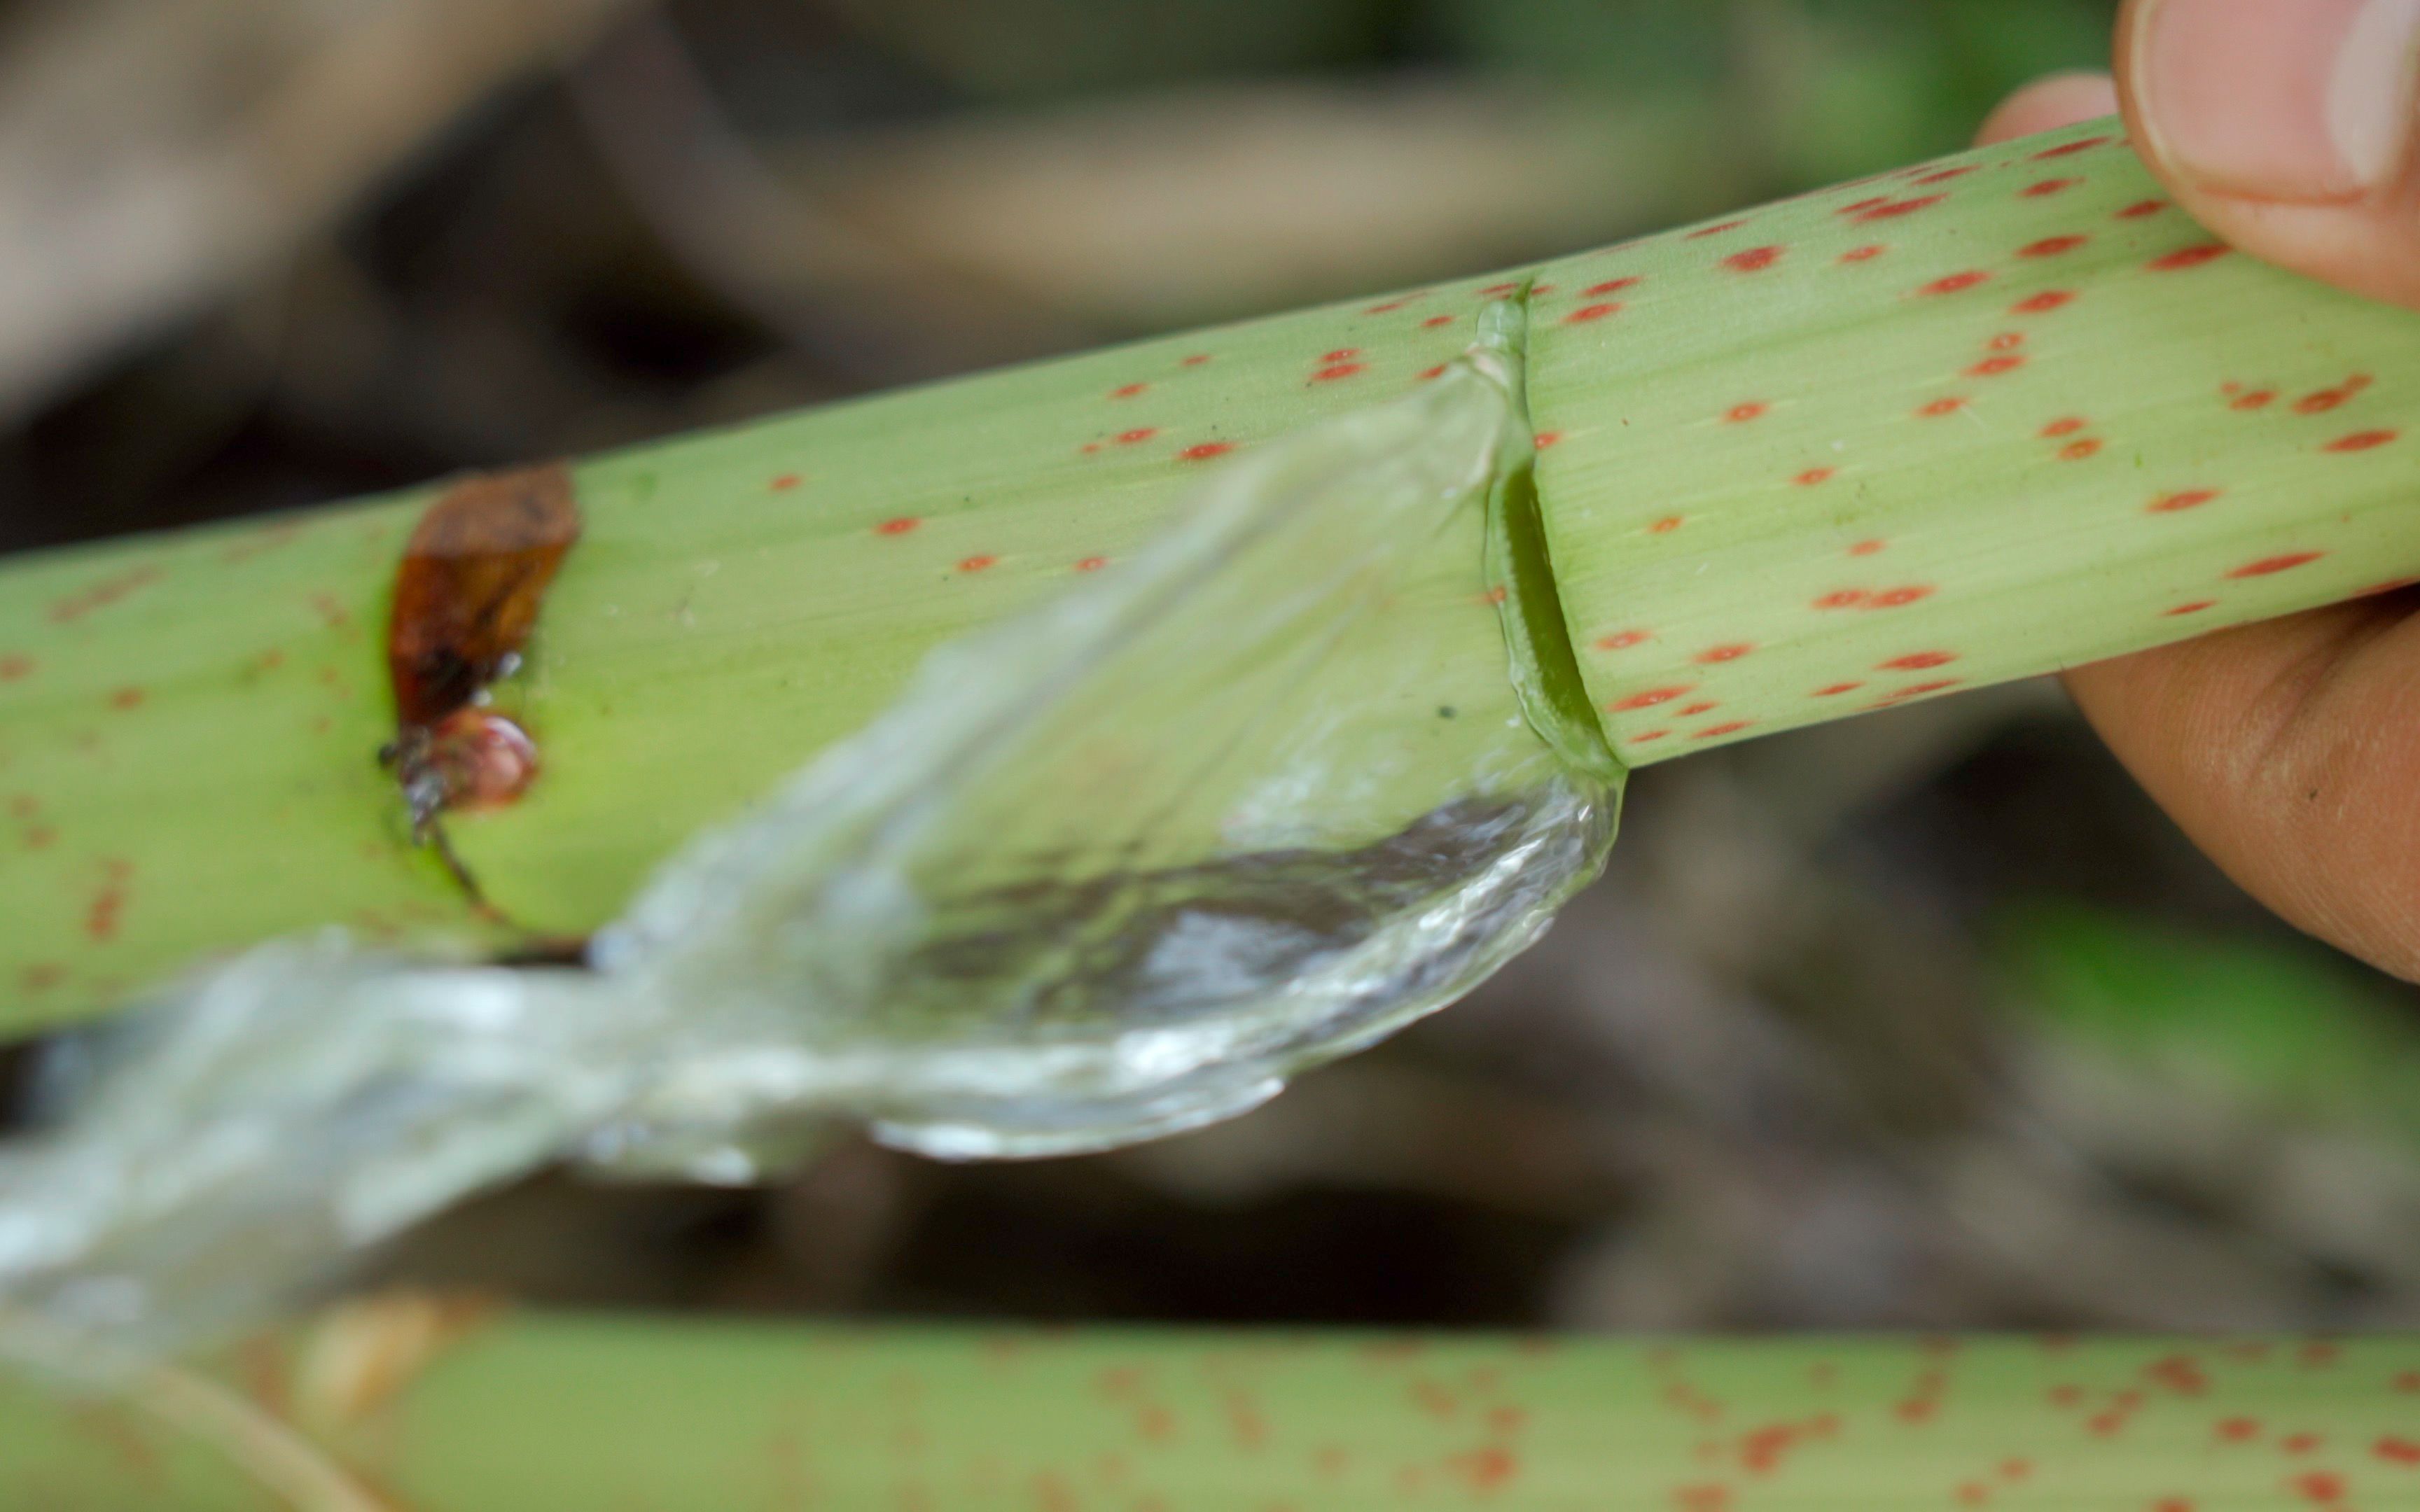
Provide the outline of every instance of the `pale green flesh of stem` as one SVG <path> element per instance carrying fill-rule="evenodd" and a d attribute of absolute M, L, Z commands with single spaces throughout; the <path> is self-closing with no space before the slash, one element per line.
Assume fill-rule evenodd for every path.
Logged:
<path fill-rule="evenodd" d="M 225 1374 L 272 1428 L 307 1435 L 327 1468 L 418 1512 L 520 1507 L 646 1507 L 656 1512 L 788 1506 L 1019 1512 L 1059 1507 L 1197 1512 L 1418 1506 L 1712 1512 L 1752 1509 L 2049 1507 L 2125 1511 L 2420 1505 L 2420 1347 L 2408 1340 L 1966 1341 L 1563 1342 L 1288 1335 L 898 1333 L 520 1317 L 446 1343 L 392 1396 L 348 1408 L 335 1335 L 257 1348 Z M 0 1383 L 0 1480 L 34 1506 L 138 1505 L 200 1512 L 291 1506 L 258 1489 L 255 1444 L 175 1431 L 147 1398 L 70 1402 Z"/>
<path fill-rule="evenodd" d="M 2106 125 L 1998 148 L 1761 211 L 1728 229 L 1679 233 L 1535 269 L 1528 403 L 1546 446 L 1536 477 L 1562 607 L 1593 699 L 1629 764 L 2319 604 L 2420 572 L 2420 316 L 2365 304 L 2238 256 L 2194 257 L 2207 242 L 2116 140 L 2055 157 L 2048 149 L 2111 134 Z M 549 601 L 528 674 L 500 693 L 539 733 L 547 771 L 520 807 L 453 826 L 492 895 L 532 931 L 582 933 L 616 914 L 655 863 L 878 711 L 926 650 L 1128 557 L 1234 445 L 1245 447 L 1412 388 L 1467 344 L 1478 307 L 1519 278 L 1472 280 L 891 395 L 601 459 L 576 470 L 587 531 Z M 420 493 L 388 503 L 21 559 L 0 568 L 0 994 L 19 1030 L 99 1011 L 198 957 L 334 921 L 396 940 L 492 939 L 431 857 L 401 844 L 397 802 L 370 755 L 392 732 L 380 648 L 387 588 Z"/>

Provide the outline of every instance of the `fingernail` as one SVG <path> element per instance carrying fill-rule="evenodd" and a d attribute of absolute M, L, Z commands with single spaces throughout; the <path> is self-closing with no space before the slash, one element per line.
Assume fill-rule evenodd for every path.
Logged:
<path fill-rule="evenodd" d="M 2388 182 L 2403 164 L 2420 130 L 2420 0 L 2153 0 L 2137 31 L 2133 74 L 2152 148 L 2176 170 L 2216 190 L 2288 200 L 2317 201 L 2352 197 Z"/>

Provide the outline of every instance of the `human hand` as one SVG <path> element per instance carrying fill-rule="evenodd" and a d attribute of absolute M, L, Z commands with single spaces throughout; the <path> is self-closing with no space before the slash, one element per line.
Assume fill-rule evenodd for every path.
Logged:
<path fill-rule="evenodd" d="M 2420 980 L 2420 594 L 2407 592 L 2249 626 L 2071 671 L 2068 687 L 2102 737 L 2188 835 L 2246 889 L 2296 925 L 2403 978 Z M 1988 143 L 2124 111 L 2133 142 L 2186 210 L 2247 252 L 2371 298 L 2420 309 L 2420 0 L 2127 0 L 2117 39 L 2118 77 L 2070 74 L 2042 82 L 2007 102 L 1983 128 Z"/>

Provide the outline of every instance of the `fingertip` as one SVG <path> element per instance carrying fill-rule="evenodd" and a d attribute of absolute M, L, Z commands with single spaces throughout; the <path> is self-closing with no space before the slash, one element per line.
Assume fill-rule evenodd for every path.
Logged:
<path fill-rule="evenodd" d="M 2076 71 L 2049 76 L 2030 85 L 2007 100 L 1989 116 L 1978 133 L 1978 144 L 1986 146 L 2117 115 L 2119 107 L 2116 81 L 2106 72 Z"/>
<path fill-rule="evenodd" d="M 2210 230 L 2255 256 L 2368 298 L 2420 309 L 2420 0 L 2128 0 L 2118 33 L 2118 92 L 2131 136 L 2181 207 Z"/>

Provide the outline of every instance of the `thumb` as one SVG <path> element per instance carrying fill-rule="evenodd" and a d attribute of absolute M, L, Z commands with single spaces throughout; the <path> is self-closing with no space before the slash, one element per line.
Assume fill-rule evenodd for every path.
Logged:
<path fill-rule="evenodd" d="M 2187 210 L 2217 233 L 2257 255 L 2369 296 L 2420 308 L 2420 0 L 2127 0 L 2118 51 L 2121 94 L 2136 142 Z"/>

